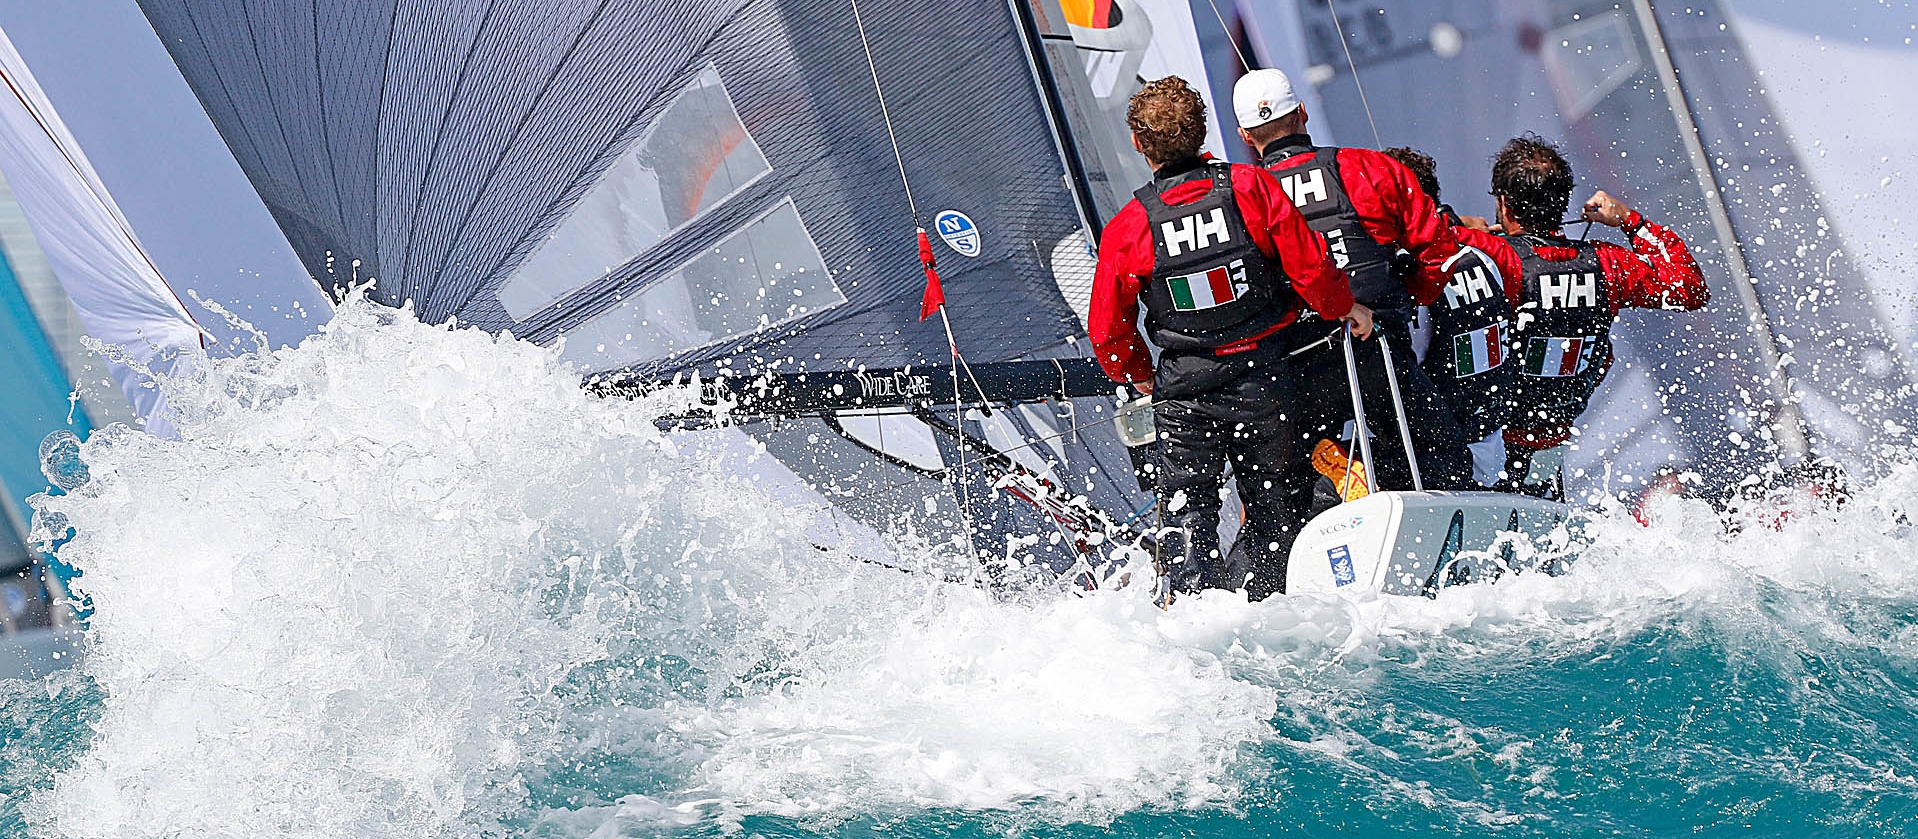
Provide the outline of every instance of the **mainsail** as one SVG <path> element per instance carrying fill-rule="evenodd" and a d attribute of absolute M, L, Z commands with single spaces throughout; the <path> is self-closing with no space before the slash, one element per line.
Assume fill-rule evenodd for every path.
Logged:
<path fill-rule="evenodd" d="M 916 322 L 921 283 L 915 227 L 932 231 L 959 346 L 971 364 L 1053 358 L 1086 365 L 1082 321 L 1066 298 L 1061 279 L 1090 273 L 1083 221 L 1041 90 L 1034 84 L 1019 13 L 1000 0 L 915 5 L 794 0 L 571 0 L 537 3 L 359 0 L 238 4 L 219 0 L 143 0 L 140 4 L 244 170 L 314 276 L 336 292 L 371 279 L 374 300 L 413 307 L 425 322 L 448 320 L 565 346 L 564 355 L 607 381 L 632 382 L 692 371 L 750 377 L 884 368 L 944 371 L 954 359 L 940 328 Z M 882 496 L 913 476 L 960 481 L 968 455 L 946 434 L 911 459 L 873 452 L 929 428 L 919 417 L 836 416 L 752 428 L 784 462 L 825 490 L 850 484 L 874 523 L 904 506 Z M 968 440 L 1005 439 L 1033 472 L 1127 513 L 1142 503 L 1126 456 L 1109 424 L 1063 398 L 1045 406 L 954 415 Z M 954 399 L 944 375 L 931 401 Z"/>

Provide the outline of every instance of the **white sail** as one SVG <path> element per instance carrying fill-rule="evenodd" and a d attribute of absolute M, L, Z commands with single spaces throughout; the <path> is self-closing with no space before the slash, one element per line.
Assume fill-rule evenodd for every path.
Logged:
<path fill-rule="evenodd" d="M 52 268 L 72 302 L 89 336 L 121 350 L 134 365 L 159 374 L 173 373 L 180 362 L 203 349 L 202 332 L 161 276 L 83 153 L 4 32 L 0 35 L 0 166 Z M 114 376 L 149 431 L 167 437 L 173 432 L 162 411 L 164 396 L 142 372 L 117 361 L 109 361 Z"/>

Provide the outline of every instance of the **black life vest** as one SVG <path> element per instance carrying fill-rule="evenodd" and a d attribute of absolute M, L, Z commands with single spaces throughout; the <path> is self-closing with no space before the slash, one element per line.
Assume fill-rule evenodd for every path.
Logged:
<path fill-rule="evenodd" d="M 1605 374 L 1611 359 L 1609 335 L 1614 319 L 1596 247 L 1593 243 L 1522 233 L 1505 237 L 1520 257 L 1523 268 L 1522 297 L 1514 312 L 1514 333 L 1518 374 L 1509 423 L 1516 428 L 1543 429 L 1571 426 L 1584 411 Z M 1575 248 L 1577 256 L 1567 261 L 1548 261 L 1537 254 L 1538 247 Z"/>
<path fill-rule="evenodd" d="M 1504 291 L 1504 279 L 1490 255 L 1468 246 L 1446 267 L 1450 276 L 1437 301 L 1427 308 L 1426 315 L 1431 326 L 1431 341 L 1422 365 L 1437 390 L 1472 439 L 1480 439 L 1506 424 L 1518 364 L 1511 359 L 1514 350 L 1512 309 Z"/>
<path fill-rule="evenodd" d="M 1213 163 L 1141 187 L 1134 195 L 1144 208 L 1156 251 L 1153 273 L 1143 295 L 1148 335 L 1163 350 L 1209 349 L 1240 342 L 1274 328 L 1297 304 L 1289 277 L 1251 240 L 1233 190 L 1229 163 Z M 1160 194 L 1184 182 L 1208 177 L 1212 180 L 1208 192 L 1193 203 L 1167 205 Z"/>
<path fill-rule="evenodd" d="M 1394 252 L 1374 239 L 1365 228 L 1344 187 L 1336 147 L 1294 146 L 1273 151 L 1263 161 L 1311 227 L 1323 235 L 1336 266 L 1348 274 L 1356 301 L 1373 309 L 1410 311 L 1414 303 L 1405 285 L 1390 269 Z M 1288 166 L 1284 164 L 1309 151 L 1310 160 Z"/>

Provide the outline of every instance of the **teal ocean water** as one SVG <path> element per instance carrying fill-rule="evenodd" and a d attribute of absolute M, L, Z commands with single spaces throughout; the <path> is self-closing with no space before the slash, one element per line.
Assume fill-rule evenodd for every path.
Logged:
<path fill-rule="evenodd" d="M 1619 512 L 1593 513 L 1587 548 L 1571 573 L 1448 590 L 1435 600 L 1189 599 L 1162 613 L 1133 591 L 996 600 L 974 590 L 860 565 L 814 549 L 808 527 L 821 512 L 794 501 L 741 437 L 662 437 L 649 420 L 675 396 L 640 405 L 592 401 L 548 351 L 471 332 L 436 329 L 350 302 L 326 333 L 295 349 L 219 363 L 203 379 L 179 384 L 185 441 L 106 433 L 87 444 L 93 484 L 43 505 L 76 528 L 64 555 L 96 609 L 81 666 L 43 681 L 0 684 L 0 835 L 43 837 L 347 837 L 934 836 L 1918 836 L 1918 468 L 1890 467 L 1846 505 L 1751 513 L 1734 535 L 1702 503 L 1669 501 L 1646 526 Z"/>

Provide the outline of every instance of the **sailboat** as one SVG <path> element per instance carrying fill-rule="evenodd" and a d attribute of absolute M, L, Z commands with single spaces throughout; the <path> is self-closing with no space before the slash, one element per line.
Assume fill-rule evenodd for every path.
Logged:
<path fill-rule="evenodd" d="M 141 0 L 141 6 L 215 125 L 313 276 L 336 295 L 373 280 L 365 295 L 434 323 L 448 321 L 562 347 L 594 393 L 623 398 L 698 383 L 704 405 L 672 422 L 747 434 L 848 522 L 876 532 L 910 531 L 959 560 L 948 568 L 1002 586 L 1064 579 L 1089 587 L 1150 546 L 1153 500 L 1140 478 L 1150 435 L 1129 434 L 1112 386 L 1090 358 L 1084 330 L 1098 230 L 1142 175 L 1115 119 L 1146 65 L 1205 78 L 1203 28 L 1186 2 L 969 0 L 938 5 L 773 0 L 422 4 L 388 0 L 234 9 L 208 0 Z M 1404 504 L 1458 513 L 1453 499 L 1397 499 L 1393 521 L 1407 520 Z M 1483 499 L 1503 526 L 1524 501 Z"/>
<path fill-rule="evenodd" d="M 1094 210 L 1086 205 L 1075 154 L 1062 140 L 1056 92 L 1039 83 L 1030 9 L 993 0 L 927 6 L 870 2 L 635 0 L 547 3 L 416 3 L 382 0 L 235 9 L 199 0 L 148 0 L 140 6 L 312 276 L 336 294 L 370 278 L 369 297 L 435 323 L 447 321 L 559 346 L 597 393 L 630 397 L 697 376 L 732 432 L 748 435 L 853 526 L 911 530 L 944 552 L 1007 574 L 1061 575 L 1106 561 L 1107 548 L 1141 534 L 1150 500 L 1112 423 L 1115 390 L 1089 359 L 1078 293 L 1061 284 L 1091 275 Z M 920 321 L 926 262 L 935 262 L 948 305 L 942 316 Z M 711 425 L 711 415 L 679 417 L 686 426 Z"/>

